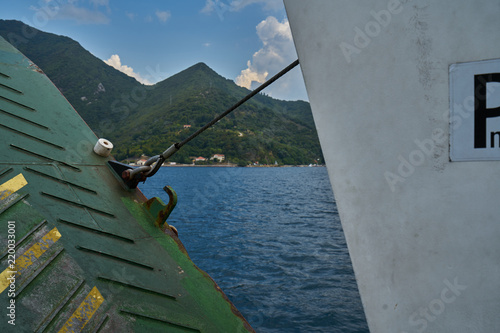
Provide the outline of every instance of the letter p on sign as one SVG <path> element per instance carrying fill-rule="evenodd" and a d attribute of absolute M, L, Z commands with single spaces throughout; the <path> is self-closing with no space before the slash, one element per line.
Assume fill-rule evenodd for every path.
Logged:
<path fill-rule="evenodd" d="M 455 161 L 475 161 L 500 160 L 500 59 L 454 64 L 450 66 L 450 160 Z"/>

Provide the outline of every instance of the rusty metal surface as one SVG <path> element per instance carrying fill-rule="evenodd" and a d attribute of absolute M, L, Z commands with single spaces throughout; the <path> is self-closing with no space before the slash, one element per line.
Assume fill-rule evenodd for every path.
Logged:
<path fill-rule="evenodd" d="M 244 332 L 252 329 L 211 278 L 193 264 L 180 240 L 166 221 L 176 202 L 175 191 L 166 188 L 171 201 L 166 205 L 156 198 L 148 200 L 136 189 L 128 189 L 107 164 L 111 159 L 94 154 L 92 148 L 98 139 L 41 70 L 0 37 L 0 254 L 0 308 L 4 310 L 0 317 L 0 332 Z"/>
<path fill-rule="evenodd" d="M 146 209 L 151 215 L 155 222 L 155 225 L 162 230 L 168 229 L 170 227 L 166 221 L 171 213 L 175 207 L 177 203 L 177 195 L 175 191 L 169 186 L 164 186 L 164 191 L 169 195 L 169 201 L 167 205 L 164 204 L 160 198 L 156 197 L 150 199 L 143 204 Z"/>

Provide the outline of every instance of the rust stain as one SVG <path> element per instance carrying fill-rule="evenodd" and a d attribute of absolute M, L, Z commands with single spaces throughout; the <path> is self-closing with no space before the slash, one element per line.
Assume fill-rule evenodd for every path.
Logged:
<path fill-rule="evenodd" d="M 32 63 L 30 63 L 30 69 L 36 72 L 43 74 L 45 74 L 36 64 Z"/>
<path fill-rule="evenodd" d="M 169 201 L 167 205 L 163 205 L 159 199 L 155 197 L 150 199 L 143 203 L 143 205 L 150 213 L 153 217 L 155 226 L 163 230 L 169 228 L 167 223 L 165 222 L 175 207 L 177 203 L 177 196 L 174 190 L 169 186 L 163 187 L 169 197 Z M 157 208 L 161 206 L 161 209 Z"/>

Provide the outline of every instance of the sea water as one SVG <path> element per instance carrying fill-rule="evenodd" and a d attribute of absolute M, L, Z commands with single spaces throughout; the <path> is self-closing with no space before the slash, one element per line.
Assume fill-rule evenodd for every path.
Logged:
<path fill-rule="evenodd" d="M 368 332 L 367 326 L 347 248 L 326 169 L 322 167 L 257 168 L 185 167 L 164 167 L 152 178 L 139 186 L 147 197 L 158 196 L 168 203 L 168 197 L 163 190 L 164 185 L 171 185 L 178 194 L 178 204 L 167 221 L 178 229 L 179 236 L 194 263 L 212 277 L 257 332 Z"/>

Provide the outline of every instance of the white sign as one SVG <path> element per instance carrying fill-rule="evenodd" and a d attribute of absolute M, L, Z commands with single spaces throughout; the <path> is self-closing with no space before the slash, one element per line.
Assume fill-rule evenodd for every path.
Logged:
<path fill-rule="evenodd" d="M 493 60 L 454 64 L 450 66 L 450 160 L 455 161 L 471 161 L 500 160 L 500 59 Z"/>

